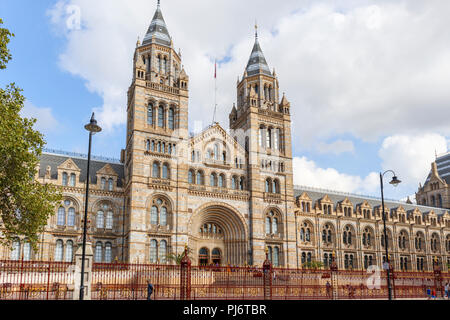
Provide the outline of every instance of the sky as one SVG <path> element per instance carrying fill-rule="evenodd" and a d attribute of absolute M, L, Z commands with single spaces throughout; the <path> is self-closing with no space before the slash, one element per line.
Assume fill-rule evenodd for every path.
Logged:
<path fill-rule="evenodd" d="M 401 199 L 414 194 L 426 178 L 436 155 L 446 153 L 450 145 L 450 19 L 450 1 L 444 0 L 378 0 L 314 1 L 303 0 L 266 1 L 256 0 L 161 0 L 161 8 L 176 50 L 181 50 L 184 67 L 190 78 L 189 124 L 192 132 L 198 126 L 204 127 L 212 122 L 214 107 L 214 60 L 218 60 L 217 81 L 218 122 L 228 129 L 228 115 L 236 99 L 236 80 L 242 76 L 254 43 L 254 25 L 257 20 L 260 44 L 270 68 L 275 68 L 280 84 L 280 91 L 285 93 L 291 105 L 295 184 L 375 196 L 380 194 L 379 173 L 390 169 L 395 171 L 402 183 L 398 188 L 385 187 L 386 198 Z M 44 133 L 48 148 L 87 154 L 88 135 L 84 128 L 94 110 L 104 132 L 95 136 L 93 150 L 94 155 L 117 158 L 125 146 L 126 114 L 126 92 L 131 82 L 133 53 L 138 39 L 144 37 L 156 8 L 156 0 L 57 0 L 1 0 L 0 16 L 15 35 L 9 46 L 13 57 L 6 70 L 0 72 L 0 86 L 4 87 L 11 82 L 22 88 L 27 99 L 22 115 L 37 118 L 36 128 Z"/>

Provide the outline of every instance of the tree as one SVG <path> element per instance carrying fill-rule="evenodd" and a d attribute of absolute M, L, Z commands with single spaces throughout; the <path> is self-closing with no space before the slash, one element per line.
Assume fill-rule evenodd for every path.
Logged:
<path fill-rule="evenodd" d="M 184 250 L 183 252 L 178 254 L 172 253 L 168 255 L 167 256 L 167 260 L 172 261 L 176 263 L 176 265 L 181 265 L 181 263 L 186 254 L 186 253 Z M 187 249 L 187 255 L 191 260 L 192 249 L 188 248 Z"/>
<path fill-rule="evenodd" d="M 20 115 L 25 99 L 20 90 L 13 82 L 4 89 L 0 88 L 0 217 L 1 225 L 0 244 L 10 246 L 13 240 L 19 237 L 26 238 L 35 249 L 38 241 L 38 234 L 43 231 L 48 219 L 55 211 L 56 205 L 62 198 L 60 190 L 56 186 L 48 184 L 41 184 L 34 179 L 37 173 L 37 167 L 45 142 L 41 133 L 33 129 L 36 119 L 22 118 Z M 1 27 L 4 22 L 0 19 L 0 69 L 5 69 L 8 62 L 12 57 L 6 45 L 14 35 L 7 29 Z"/>
<path fill-rule="evenodd" d="M 311 269 L 316 270 L 320 269 L 324 266 L 323 262 L 319 261 L 309 261 L 311 262 L 306 262 L 303 264 L 303 268 L 306 269 Z"/>

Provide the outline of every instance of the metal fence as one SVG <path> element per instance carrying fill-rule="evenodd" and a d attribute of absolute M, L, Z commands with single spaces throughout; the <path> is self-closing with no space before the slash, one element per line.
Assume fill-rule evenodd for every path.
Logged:
<path fill-rule="evenodd" d="M 289 269 L 273 268 L 266 264 L 262 267 L 202 267 L 186 264 L 179 266 L 112 263 L 113 264 L 92 264 L 91 269 L 91 299 L 96 300 L 144 300 L 148 298 L 147 291 L 148 282 L 153 285 L 152 300 L 261 300 L 265 299 L 280 300 L 304 300 L 387 299 L 388 295 L 386 271 L 368 271 Z M 75 281 L 74 276 L 74 264 L 61 262 L 0 261 L 0 300 L 72 300 L 74 296 Z M 450 281 L 450 274 L 438 272 L 392 272 L 391 277 L 392 296 L 396 299 L 428 299 L 428 292 L 436 291 L 438 298 L 443 296 L 443 286 Z"/>
<path fill-rule="evenodd" d="M 6 261 L 0 261 L 0 300 L 73 300 L 73 264 L 62 262 L 48 262 L 26 261 L 21 260 L 15 261 Z"/>

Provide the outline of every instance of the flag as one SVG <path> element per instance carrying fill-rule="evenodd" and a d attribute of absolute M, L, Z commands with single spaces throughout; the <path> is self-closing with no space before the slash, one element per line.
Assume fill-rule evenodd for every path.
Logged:
<path fill-rule="evenodd" d="M 217 79 L 217 63 L 215 59 L 215 67 L 214 78 Z"/>

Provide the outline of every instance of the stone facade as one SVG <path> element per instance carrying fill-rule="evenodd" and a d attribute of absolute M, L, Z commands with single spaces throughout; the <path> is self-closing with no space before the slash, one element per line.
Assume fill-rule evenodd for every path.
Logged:
<path fill-rule="evenodd" d="M 340 268 L 365 268 L 372 264 L 381 265 L 383 259 L 381 201 L 372 198 L 293 186 L 293 178 L 290 104 L 284 94 L 280 97 L 278 79 L 274 70 L 270 71 L 259 44 L 257 34 L 248 65 L 237 83 L 237 101 L 230 112 L 230 131 L 215 123 L 196 135 L 189 135 L 188 122 L 189 78 L 183 67 L 181 54 L 175 49 L 159 6 L 142 44 L 138 40 L 133 61 L 133 79 L 128 92 L 126 149 L 122 150 L 120 162 L 94 158 L 90 179 L 91 189 L 88 208 L 90 237 L 95 262 L 110 262 L 115 259 L 128 262 L 168 263 L 168 254 L 181 254 L 187 244 L 192 250 L 193 264 L 263 265 L 266 250 L 274 265 L 297 268 L 310 261 L 321 261 L 328 264 L 334 251 Z M 37 179 L 43 183 L 53 183 L 63 187 L 64 199 L 54 216 L 50 218 L 37 253 L 31 252 L 23 239 L 18 241 L 13 250 L 3 249 L 2 258 L 46 259 L 72 261 L 75 250 L 73 246 L 81 235 L 86 177 L 86 158 L 80 155 L 46 152 L 42 158 Z M 442 209 L 387 201 L 385 211 L 388 217 L 390 255 L 396 269 L 431 270 L 433 258 L 437 257 L 446 271 L 450 260 L 450 214 Z"/>

